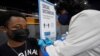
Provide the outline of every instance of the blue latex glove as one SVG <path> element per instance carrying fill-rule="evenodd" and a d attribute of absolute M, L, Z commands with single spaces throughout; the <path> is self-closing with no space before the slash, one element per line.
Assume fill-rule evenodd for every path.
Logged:
<path fill-rule="evenodd" d="M 43 56 L 49 56 L 49 55 L 46 51 L 44 47 L 41 47 L 41 51 Z"/>
<path fill-rule="evenodd" d="M 46 46 L 53 45 L 53 41 L 51 39 L 47 38 L 43 41 L 46 43 Z"/>
<path fill-rule="evenodd" d="M 41 39 L 38 41 L 38 45 L 41 47 L 45 47 L 53 44 L 53 41 L 51 39 L 47 38 L 44 40 L 45 39 Z"/>
<path fill-rule="evenodd" d="M 38 44 L 40 47 L 46 47 L 46 44 L 43 39 L 39 39 Z"/>
<path fill-rule="evenodd" d="M 48 38 L 44 39 L 46 40 L 41 39 L 38 41 L 38 45 L 41 47 L 41 51 L 43 56 L 48 56 L 50 55 L 46 52 L 45 47 L 53 44 L 53 41 Z"/>

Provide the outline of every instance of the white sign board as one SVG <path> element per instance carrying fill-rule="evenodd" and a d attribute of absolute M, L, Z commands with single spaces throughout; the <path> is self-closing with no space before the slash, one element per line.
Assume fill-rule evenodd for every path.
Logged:
<path fill-rule="evenodd" d="M 48 37 L 53 40 L 57 39 L 56 38 L 56 12 L 54 6 L 55 5 L 47 1 L 41 0 L 37 1 L 39 2 L 39 13 L 40 27 L 40 35 L 41 39 L 46 39 L 44 38 Z"/>

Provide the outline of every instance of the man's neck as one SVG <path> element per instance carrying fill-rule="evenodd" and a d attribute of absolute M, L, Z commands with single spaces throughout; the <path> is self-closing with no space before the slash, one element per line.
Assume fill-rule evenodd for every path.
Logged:
<path fill-rule="evenodd" d="M 25 43 L 25 41 L 21 42 L 19 42 L 12 40 L 8 40 L 7 45 L 10 47 L 15 48 L 21 46 Z"/>

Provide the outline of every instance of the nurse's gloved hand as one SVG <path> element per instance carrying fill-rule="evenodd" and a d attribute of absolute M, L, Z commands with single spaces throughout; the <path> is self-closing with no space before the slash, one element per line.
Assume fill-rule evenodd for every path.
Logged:
<path fill-rule="evenodd" d="M 41 51 L 43 56 L 49 56 L 49 55 L 45 49 L 45 47 L 53 44 L 53 41 L 48 38 L 44 39 L 46 40 L 42 39 L 41 38 L 38 42 L 39 47 L 40 45 Z"/>
<path fill-rule="evenodd" d="M 46 44 L 43 39 L 39 39 L 38 41 L 38 45 L 41 47 L 46 47 Z"/>
<path fill-rule="evenodd" d="M 41 39 L 38 41 L 38 45 L 42 47 L 47 47 L 45 46 L 53 45 L 53 41 L 51 39 L 47 38 L 45 39 Z"/>
<path fill-rule="evenodd" d="M 38 42 L 38 44 L 40 47 L 41 52 L 43 56 L 49 56 L 49 55 L 46 51 L 45 49 L 46 45 L 46 44 L 43 39 L 40 39 Z"/>
<path fill-rule="evenodd" d="M 46 46 L 53 45 L 53 43 L 54 43 L 51 39 L 47 38 L 43 41 L 46 43 Z"/>

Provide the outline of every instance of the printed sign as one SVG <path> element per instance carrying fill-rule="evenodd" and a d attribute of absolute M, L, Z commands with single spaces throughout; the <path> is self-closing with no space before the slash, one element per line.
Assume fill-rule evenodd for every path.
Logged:
<path fill-rule="evenodd" d="M 50 39 L 55 40 L 56 38 L 56 12 L 54 6 L 55 5 L 47 1 L 42 0 L 38 0 L 39 4 L 39 13 L 40 27 L 40 35 L 41 39 L 44 39 L 49 37 Z"/>

